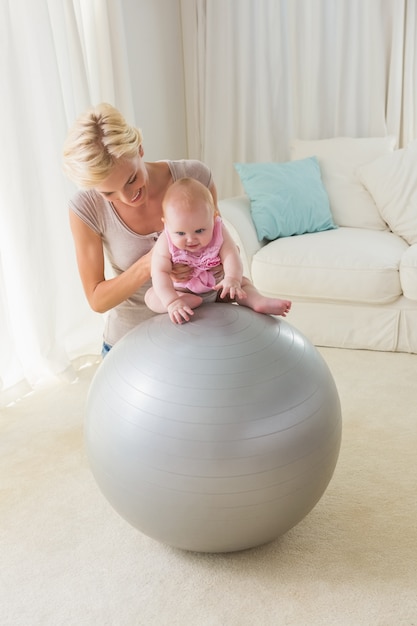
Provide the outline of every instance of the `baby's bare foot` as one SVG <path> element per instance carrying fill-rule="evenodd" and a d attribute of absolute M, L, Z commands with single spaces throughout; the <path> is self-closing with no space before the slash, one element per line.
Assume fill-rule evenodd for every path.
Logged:
<path fill-rule="evenodd" d="M 273 315 L 279 315 L 285 317 L 289 312 L 291 308 L 291 301 L 287 300 L 271 298 L 266 298 L 261 298 L 254 309 L 256 312 Z"/>

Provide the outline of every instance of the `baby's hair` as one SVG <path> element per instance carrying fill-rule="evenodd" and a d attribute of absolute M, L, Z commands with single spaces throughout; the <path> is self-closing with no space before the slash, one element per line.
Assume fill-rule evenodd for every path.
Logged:
<path fill-rule="evenodd" d="M 216 215 L 216 209 L 212 195 L 209 189 L 203 184 L 197 180 L 189 177 L 185 177 L 177 180 L 171 185 L 169 187 L 165 194 L 162 205 L 164 215 L 166 208 L 173 198 L 176 198 L 182 201 L 184 209 L 192 209 L 195 203 L 197 195 L 202 200 L 213 210 L 213 214 Z"/>
<path fill-rule="evenodd" d="M 63 169 L 67 176 L 81 188 L 92 188 L 107 178 L 117 160 L 124 158 L 130 159 L 137 156 L 143 139 L 141 130 L 129 125 L 119 111 L 111 105 L 105 102 L 91 108 L 78 118 L 68 134 L 64 144 L 63 157 Z"/>

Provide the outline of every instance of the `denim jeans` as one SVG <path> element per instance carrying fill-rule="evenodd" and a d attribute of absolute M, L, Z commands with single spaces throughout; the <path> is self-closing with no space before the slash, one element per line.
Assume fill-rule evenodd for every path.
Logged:
<path fill-rule="evenodd" d="M 103 359 L 107 354 L 111 350 L 112 346 L 111 346 L 105 342 L 103 342 L 102 347 L 101 355 Z"/>

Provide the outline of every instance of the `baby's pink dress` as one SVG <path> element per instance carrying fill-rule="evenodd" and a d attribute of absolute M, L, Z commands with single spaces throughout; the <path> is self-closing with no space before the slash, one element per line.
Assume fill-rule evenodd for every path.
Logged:
<path fill-rule="evenodd" d="M 216 217 L 213 232 L 213 236 L 209 244 L 196 254 L 178 248 L 173 244 L 168 232 L 165 230 L 168 246 L 173 264 L 187 264 L 194 269 L 192 276 L 187 282 L 174 282 L 174 288 L 182 290 L 188 290 L 198 294 L 207 292 L 212 290 L 216 284 L 216 280 L 210 269 L 218 266 L 221 262 L 219 252 L 223 243 L 222 226 L 222 221 L 220 217 Z"/>

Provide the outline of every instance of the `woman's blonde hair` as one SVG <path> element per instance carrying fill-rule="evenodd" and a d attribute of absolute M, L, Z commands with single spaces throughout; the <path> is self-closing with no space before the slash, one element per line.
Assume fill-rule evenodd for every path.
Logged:
<path fill-rule="evenodd" d="M 137 156 L 143 139 L 141 130 L 129 125 L 119 111 L 108 103 L 102 103 L 91 108 L 78 118 L 68 134 L 64 144 L 63 157 L 63 169 L 67 176 L 81 188 L 92 188 L 107 178 L 118 159 L 125 158 L 133 158 Z"/>

